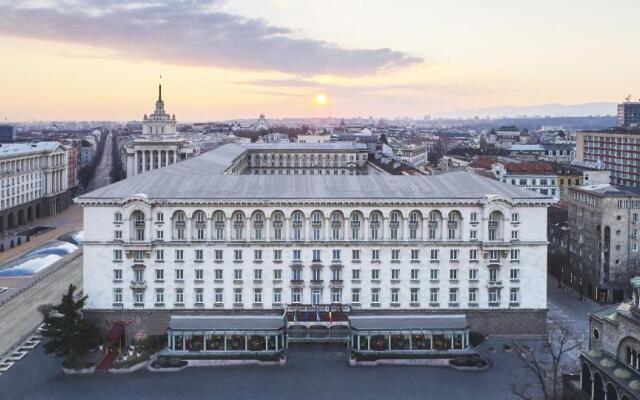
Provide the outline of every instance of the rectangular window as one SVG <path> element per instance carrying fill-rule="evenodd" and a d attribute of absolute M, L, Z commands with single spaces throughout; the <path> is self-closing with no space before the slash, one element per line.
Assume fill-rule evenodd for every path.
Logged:
<path fill-rule="evenodd" d="M 297 249 L 294 249 L 292 253 L 293 253 L 293 260 L 296 261 L 300 261 L 302 258 L 301 254 L 301 250 Z"/>
<path fill-rule="evenodd" d="M 217 304 L 222 304 L 223 302 L 223 289 L 221 288 L 216 288 L 214 293 L 214 302 Z"/>
<path fill-rule="evenodd" d="M 478 269 L 473 268 L 475 269 L 469 269 L 469 279 L 472 280 L 477 280 L 478 278 Z"/>
<path fill-rule="evenodd" d="M 176 269 L 175 272 L 175 280 L 181 281 L 184 280 L 184 270 L 182 269 Z"/>
<path fill-rule="evenodd" d="M 218 281 L 222 281 L 223 279 L 223 269 L 215 269 L 214 272 L 215 280 Z"/>
<path fill-rule="evenodd" d="M 360 302 L 360 289 L 355 288 L 353 289 L 352 290 L 352 303 L 357 304 L 361 303 Z"/>
<path fill-rule="evenodd" d="M 117 211 L 114 215 L 114 222 L 119 223 L 121 223 L 123 219 L 122 217 L 122 213 L 118 212 Z"/>
<path fill-rule="evenodd" d="M 411 249 L 411 261 L 418 261 L 419 259 L 419 250 L 417 249 Z"/>
<path fill-rule="evenodd" d="M 157 222 L 163 222 L 164 220 L 164 218 L 163 213 L 159 212 L 156 215 Z"/>
<path fill-rule="evenodd" d="M 122 269 L 114 269 L 113 272 L 114 272 L 113 276 L 113 280 L 116 281 L 122 281 Z"/>
<path fill-rule="evenodd" d="M 431 288 L 430 291 L 430 303 L 432 303 L 437 304 L 439 296 L 438 297 L 439 291 L 439 289 L 437 288 Z"/>
<path fill-rule="evenodd" d="M 450 288 L 449 291 L 449 302 L 452 303 L 457 303 L 458 301 L 458 289 L 456 288 Z"/>
<path fill-rule="evenodd" d="M 449 279 L 452 280 L 457 280 L 458 278 L 458 269 L 450 269 L 450 275 Z"/>
<path fill-rule="evenodd" d="M 262 304 L 262 289 L 258 288 L 254 289 L 254 304 Z"/>
<path fill-rule="evenodd" d="M 243 302 L 243 293 L 242 288 L 234 288 L 234 303 L 237 304 L 242 304 Z"/>
<path fill-rule="evenodd" d="M 376 306 L 380 304 L 379 298 L 380 290 L 379 288 L 374 288 L 372 289 L 371 290 L 371 304 L 372 306 Z"/>
<path fill-rule="evenodd" d="M 184 251 L 182 250 L 175 250 L 175 257 L 176 261 L 183 261 L 184 259 Z"/>
<path fill-rule="evenodd" d="M 198 249 L 196 250 L 195 251 L 195 260 L 198 261 L 203 261 L 204 255 L 204 254 L 203 250 L 199 249 Z"/>
<path fill-rule="evenodd" d="M 159 305 L 164 304 L 164 289 L 162 288 L 156 288 L 155 291 L 155 301 L 156 305 Z"/>
<path fill-rule="evenodd" d="M 458 252 L 460 252 L 456 249 L 451 249 L 450 252 L 450 260 L 458 260 Z"/>
<path fill-rule="evenodd" d="M 476 212 L 472 212 L 470 215 L 470 222 L 474 223 L 477 222 L 478 222 L 478 214 Z"/>
<path fill-rule="evenodd" d="M 214 252 L 215 261 L 219 261 L 217 262 L 223 261 L 223 250 L 219 249 L 216 249 Z"/>
<path fill-rule="evenodd" d="M 469 251 L 469 260 L 478 260 L 478 251 L 474 249 L 473 249 Z"/>
<path fill-rule="evenodd" d="M 176 288 L 175 291 L 175 303 L 180 305 L 184 304 L 184 289 L 182 288 Z"/>
<path fill-rule="evenodd" d="M 438 280 L 439 278 L 439 270 L 437 269 L 431 269 L 430 272 L 430 279 L 433 280 Z"/>
<path fill-rule="evenodd" d="M 195 296 L 195 304 L 197 305 L 201 305 L 205 302 L 203 300 L 204 294 L 203 296 L 204 290 L 203 288 L 195 288 L 194 292 Z"/>
<path fill-rule="evenodd" d="M 477 301 L 477 297 L 478 289 L 476 288 L 470 288 L 468 294 L 468 302 L 471 303 L 476 303 Z"/>
<path fill-rule="evenodd" d="M 321 260 L 321 250 L 315 249 L 313 250 L 312 251 L 312 261 L 315 262 L 320 262 Z"/>
<path fill-rule="evenodd" d="M 475 230 L 470 230 L 469 235 L 470 233 L 470 239 L 472 240 L 476 240 L 477 238 L 477 231 Z"/>
<path fill-rule="evenodd" d="M 274 288 L 273 293 L 273 303 L 276 304 L 281 304 L 282 302 L 282 289 L 280 288 Z"/>
<path fill-rule="evenodd" d="M 360 270 L 358 269 L 353 269 L 352 272 L 352 280 L 359 280 L 360 278 Z"/>
<path fill-rule="evenodd" d="M 195 269 L 195 280 L 198 281 L 203 281 L 204 279 L 204 270 L 202 269 Z"/>
<path fill-rule="evenodd" d="M 410 302 L 413 304 L 418 304 L 419 302 L 419 289 L 417 288 L 411 288 L 410 291 Z"/>
<path fill-rule="evenodd" d="M 316 281 L 320 281 L 322 280 L 321 271 L 323 270 L 316 268 L 312 270 L 312 280 Z"/>
<path fill-rule="evenodd" d="M 234 280 L 242 280 L 242 269 L 234 269 Z"/>
<path fill-rule="evenodd" d="M 398 249 L 392 249 L 391 252 L 391 257 L 393 261 L 399 261 L 400 257 L 400 250 Z"/>
<path fill-rule="evenodd" d="M 511 239 L 514 240 L 518 240 L 519 238 L 519 231 L 517 230 L 512 230 L 511 233 Z"/>
<path fill-rule="evenodd" d="M 332 288 L 331 293 L 331 302 L 335 304 L 340 304 L 342 301 L 341 297 L 342 293 L 342 290 L 339 288 Z"/>
<path fill-rule="evenodd" d="M 114 238 L 117 240 L 121 240 L 122 238 L 122 231 L 120 230 L 115 230 L 114 233 Z"/>
<path fill-rule="evenodd" d="M 380 278 L 380 270 L 378 269 L 372 269 L 371 272 L 371 279 L 374 280 L 379 280 Z"/>
<path fill-rule="evenodd" d="M 356 249 L 353 249 L 352 252 L 352 261 L 360 261 L 360 250 Z"/>
<path fill-rule="evenodd" d="M 337 249 L 333 249 L 335 250 L 332 250 L 332 260 L 335 261 L 340 261 L 341 259 L 341 251 Z"/>
<path fill-rule="evenodd" d="M 379 261 L 380 259 L 380 251 L 376 249 L 373 249 L 371 255 L 372 253 L 372 261 Z"/>
<path fill-rule="evenodd" d="M 499 302 L 498 293 L 497 289 L 493 288 L 491 289 L 489 289 L 488 298 L 490 305 L 493 303 L 495 304 Z"/>
<path fill-rule="evenodd" d="M 510 279 L 515 280 L 519 279 L 520 274 L 519 273 L 520 270 L 518 269 L 511 269 L 510 272 Z"/>
<path fill-rule="evenodd" d="M 262 281 L 262 269 L 254 269 L 254 280 Z"/>
<path fill-rule="evenodd" d="M 430 252 L 430 259 L 433 260 L 438 260 L 439 251 L 436 249 L 431 249 Z"/>
<path fill-rule="evenodd" d="M 254 261 L 262 261 L 262 250 L 254 250 Z"/>
<path fill-rule="evenodd" d="M 156 269 L 155 272 L 155 280 L 160 282 L 164 281 L 164 270 L 162 269 Z"/>
<path fill-rule="evenodd" d="M 164 236 L 164 232 L 161 230 L 156 230 L 156 238 L 159 240 L 163 240 Z"/>
<path fill-rule="evenodd" d="M 274 250 L 274 257 L 273 255 L 274 261 L 282 261 L 282 250 Z"/>
<path fill-rule="evenodd" d="M 292 299 L 292 303 L 296 304 L 300 304 L 302 300 L 302 292 L 300 288 L 293 288 L 291 297 Z"/>
<path fill-rule="evenodd" d="M 391 304 L 399 304 L 399 289 L 397 288 L 392 288 L 391 291 Z"/>
<path fill-rule="evenodd" d="M 519 302 L 519 288 L 510 288 L 510 301 L 511 303 L 515 303 Z"/>
<path fill-rule="evenodd" d="M 114 288 L 113 291 L 113 303 L 116 304 L 122 304 L 123 302 L 123 295 L 122 297 L 123 289 L 121 288 Z"/>
<path fill-rule="evenodd" d="M 498 280 L 498 269 L 496 268 L 490 268 L 489 271 L 489 280 L 490 282 L 494 282 Z"/>
<path fill-rule="evenodd" d="M 273 272 L 273 279 L 276 280 L 282 280 L 282 269 L 274 269 Z"/>
<path fill-rule="evenodd" d="M 511 257 L 511 260 L 519 260 L 519 253 L 520 255 L 519 249 L 511 249 L 510 253 Z"/>
<path fill-rule="evenodd" d="M 415 268 L 413 270 L 412 268 L 410 274 L 411 280 L 418 280 L 419 278 L 419 269 Z"/>
<path fill-rule="evenodd" d="M 519 222 L 519 214 L 517 213 L 512 213 L 511 217 L 511 221 L 514 222 Z"/>
<path fill-rule="evenodd" d="M 400 269 L 392 269 L 391 272 L 391 279 L 394 280 L 399 280 Z"/>
<path fill-rule="evenodd" d="M 117 261 L 122 261 L 122 250 L 118 249 L 117 249 L 113 251 L 114 256 L 114 260 Z"/>
<path fill-rule="evenodd" d="M 489 250 L 489 257 L 491 261 L 499 261 L 499 251 L 497 250 Z"/>

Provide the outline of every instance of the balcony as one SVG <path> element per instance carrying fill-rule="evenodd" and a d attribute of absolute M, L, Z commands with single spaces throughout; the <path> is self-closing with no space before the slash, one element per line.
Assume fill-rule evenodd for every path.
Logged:
<path fill-rule="evenodd" d="M 302 221 L 297 220 L 299 221 L 294 220 L 293 222 L 292 220 L 292 225 L 294 228 L 298 228 L 302 227 Z"/>
<path fill-rule="evenodd" d="M 186 221 L 176 221 L 175 223 L 175 227 L 180 228 L 184 228 L 186 225 Z"/>
<path fill-rule="evenodd" d="M 310 282 L 310 286 L 313 287 L 322 287 L 324 282 L 324 280 L 322 279 L 312 279 Z"/>
<path fill-rule="evenodd" d="M 341 279 L 332 279 L 330 282 L 331 287 L 336 287 L 336 288 L 344 286 L 343 285 L 343 280 Z"/>
<path fill-rule="evenodd" d="M 353 219 L 350 223 L 352 227 L 359 227 L 360 225 L 360 221 L 354 220 Z"/>
<path fill-rule="evenodd" d="M 135 227 L 140 228 L 144 228 L 145 226 L 145 221 L 143 220 L 136 220 L 135 223 Z"/>
<path fill-rule="evenodd" d="M 242 221 L 235 221 L 233 225 L 234 227 L 234 229 L 243 229 L 244 227 L 244 222 Z"/>
<path fill-rule="evenodd" d="M 291 279 L 290 283 L 292 287 L 303 287 L 304 285 L 304 281 L 301 279 Z"/>
<path fill-rule="evenodd" d="M 195 225 L 197 229 L 198 228 L 205 228 L 206 226 L 206 221 L 196 221 Z"/>
<path fill-rule="evenodd" d="M 391 229 L 395 229 L 399 228 L 400 224 L 399 225 L 399 221 L 390 221 L 389 225 Z"/>
<path fill-rule="evenodd" d="M 136 281 L 132 280 L 130 286 L 131 289 L 138 290 L 142 290 L 146 289 L 147 286 L 146 281 Z"/>
<path fill-rule="evenodd" d="M 429 221 L 428 223 L 428 227 L 431 228 L 437 228 L 438 226 L 438 221 Z"/>
<path fill-rule="evenodd" d="M 502 280 L 495 280 L 493 281 L 488 281 L 488 282 L 487 286 L 490 288 L 499 288 L 503 287 L 503 285 Z"/>
<path fill-rule="evenodd" d="M 489 228 L 497 228 L 498 226 L 498 221 L 493 220 L 490 220 L 489 222 L 488 220 L 488 224 Z"/>
<path fill-rule="evenodd" d="M 370 224 L 371 228 L 379 228 L 380 226 L 380 221 L 370 221 Z"/>
<path fill-rule="evenodd" d="M 458 222 L 456 221 L 449 221 L 447 225 L 449 229 L 457 229 L 458 225 Z"/>
<path fill-rule="evenodd" d="M 259 229 L 263 228 L 264 226 L 264 222 L 262 221 L 254 221 L 253 224 L 254 228 Z"/>

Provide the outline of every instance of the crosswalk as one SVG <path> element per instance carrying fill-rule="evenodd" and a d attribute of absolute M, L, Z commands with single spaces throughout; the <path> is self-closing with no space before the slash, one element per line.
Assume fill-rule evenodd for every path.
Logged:
<path fill-rule="evenodd" d="M 29 351 L 34 349 L 40 344 L 42 340 L 42 336 L 40 334 L 43 328 L 44 324 L 36 329 L 35 333 L 31 335 L 19 345 L 3 359 L 0 362 L 0 375 L 5 372 L 6 372 L 18 362 L 28 355 Z"/>

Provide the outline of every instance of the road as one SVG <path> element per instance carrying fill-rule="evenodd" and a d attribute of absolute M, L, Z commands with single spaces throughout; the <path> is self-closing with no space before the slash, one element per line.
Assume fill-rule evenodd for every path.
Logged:
<path fill-rule="evenodd" d="M 70 283 L 82 288 L 82 256 L 81 256 L 60 270 L 40 282 L 0 308 L 0 355 L 7 351 L 26 335 L 38 327 L 42 322 L 42 318 L 37 309 L 39 305 L 50 303 L 55 304 L 59 303 L 62 296 L 66 291 Z"/>
<path fill-rule="evenodd" d="M 91 181 L 88 186 L 88 191 L 94 190 L 110 184 L 110 173 L 112 166 L 112 135 L 110 131 L 105 138 L 105 144 L 100 161 L 95 171 L 94 177 Z"/>

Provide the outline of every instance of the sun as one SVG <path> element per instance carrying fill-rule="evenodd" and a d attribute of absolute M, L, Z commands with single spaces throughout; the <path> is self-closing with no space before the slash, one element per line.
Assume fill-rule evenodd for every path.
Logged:
<path fill-rule="evenodd" d="M 318 105 L 324 105 L 326 104 L 328 99 L 326 95 L 322 94 L 317 94 L 314 99 L 315 103 Z"/>

